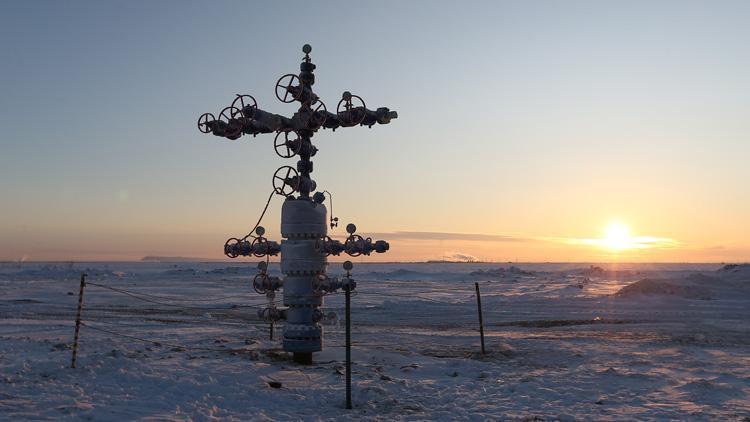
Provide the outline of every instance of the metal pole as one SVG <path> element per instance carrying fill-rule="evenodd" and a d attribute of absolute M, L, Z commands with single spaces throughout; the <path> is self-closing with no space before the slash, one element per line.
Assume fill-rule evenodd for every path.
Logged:
<path fill-rule="evenodd" d="M 274 324 L 272 320 L 270 323 L 270 340 L 273 340 L 274 334 Z"/>
<path fill-rule="evenodd" d="M 345 288 L 345 305 L 346 327 L 346 409 L 352 409 L 351 388 L 351 294 L 350 296 L 351 291 L 350 286 L 346 285 Z"/>
<path fill-rule="evenodd" d="M 76 368 L 77 349 L 78 347 L 79 334 L 81 319 L 85 281 L 87 274 L 83 273 L 81 275 L 79 293 L 77 312 L 75 324 L 74 340 L 73 344 L 72 355 L 71 368 Z"/>
<path fill-rule="evenodd" d="M 478 310 L 479 324 L 480 330 L 481 346 L 481 350 L 482 354 L 485 354 L 485 343 L 484 338 L 483 319 L 481 302 L 481 298 L 479 286 L 478 282 L 475 282 L 475 286 L 477 299 Z"/>

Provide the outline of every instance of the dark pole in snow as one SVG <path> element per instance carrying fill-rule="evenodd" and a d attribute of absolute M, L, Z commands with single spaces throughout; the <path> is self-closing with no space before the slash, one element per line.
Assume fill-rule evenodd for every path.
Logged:
<path fill-rule="evenodd" d="M 479 286 L 478 282 L 475 282 L 475 286 L 477 299 L 478 310 L 479 324 L 480 330 L 481 346 L 481 350 L 482 354 L 485 354 L 484 330 L 483 327 L 483 317 L 482 313 L 481 298 Z"/>
<path fill-rule="evenodd" d="M 79 293 L 77 312 L 75 324 L 74 340 L 73 344 L 71 368 L 76 368 L 76 363 L 78 343 L 82 309 L 85 283 L 86 274 L 82 273 L 81 275 Z"/>
<path fill-rule="evenodd" d="M 352 409 L 351 390 L 351 294 L 350 296 L 351 290 L 349 285 L 344 286 L 345 294 L 345 305 L 346 327 L 346 409 Z"/>
<path fill-rule="evenodd" d="M 272 320 L 270 323 L 270 340 L 273 340 L 274 334 L 274 324 Z"/>

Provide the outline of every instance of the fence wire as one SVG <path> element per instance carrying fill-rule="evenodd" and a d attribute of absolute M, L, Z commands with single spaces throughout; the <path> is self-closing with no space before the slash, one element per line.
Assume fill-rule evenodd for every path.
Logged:
<path fill-rule="evenodd" d="M 258 350 L 247 348 L 224 348 L 195 346 L 169 341 L 156 340 L 137 335 L 127 334 L 121 331 L 134 328 L 134 324 L 123 324 L 101 319 L 108 318 L 107 313 L 127 312 L 130 308 L 126 305 L 114 305 L 108 308 L 98 304 L 88 308 L 96 313 L 87 317 L 85 321 L 81 321 L 81 326 L 107 335 L 123 338 L 157 346 L 165 346 L 187 351 L 204 351 L 220 353 L 246 353 Z M 205 303 L 237 298 L 247 298 L 246 294 L 229 295 L 206 298 L 191 298 L 153 294 L 104 285 L 99 283 L 87 281 L 86 285 L 110 291 L 143 302 L 178 309 L 207 312 L 212 311 L 228 311 L 277 305 L 276 299 L 270 301 L 266 298 L 241 305 L 235 304 L 227 306 L 193 306 L 192 303 Z M 459 305 L 476 297 L 472 290 L 472 294 L 458 297 L 453 296 L 451 301 L 425 296 L 432 293 L 449 293 L 455 295 L 457 291 L 453 289 L 430 288 L 425 285 L 415 291 L 393 292 L 381 292 L 356 290 L 352 292 L 352 296 L 362 295 L 368 297 L 396 298 L 407 301 L 412 300 L 422 301 L 445 305 Z M 203 314 L 214 325 L 242 328 L 254 328 L 256 334 L 267 334 L 272 328 L 270 324 L 261 320 L 246 320 L 234 323 L 218 319 L 209 314 Z M 339 326 L 343 319 L 337 319 L 337 325 L 325 329 L 327 333 L 333 336 L 334 343 L 324 345 L 328 348 L 341 348 L 346 346 L 337 341 L 344 332 Z M 178 319 L 165 321 L 155 316 L 133 315 L 140 316 L 145 321 L 152 321 L 167 324 L 195 324 L 198 320 L 184 320 Z M 354 341 L 351 346 L 360 347 L 389 347 L 393 345 Z M 433 320 L 432 315 L 411 315 L 408 320 L 423 323 Z M 320 307 L 322 311 L 336 310 L 340 311 L 344 304 L 338 306 Z M 343 292 L 333 292 L 325 296 L 343 297 Z M 254 336 L 252 340 L 261 340 L 261 336 Z M 62 304 L 49 303 L 53 306 L 66 306 Z M 405 321 L 396 317 L 396 323 Z M 406 341 L 410 344 L 415 342 Z"/>

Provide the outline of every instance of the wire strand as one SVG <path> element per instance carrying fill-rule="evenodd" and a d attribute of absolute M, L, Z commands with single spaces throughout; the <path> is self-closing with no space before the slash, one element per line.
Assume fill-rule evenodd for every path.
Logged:
<path fill-rule="evenodd" d="M 397 294 L 392 294 L 373 292 L 359 292 L 359 294 L 364 295 L 378 296 L 391 297 L 395 297 L 407 299 L 412 298 L 419 298 L 419 299 L 436 303 L 450 305 L 454 305 L 458 304 L 462 301 L 465 301 L 475 296 L 473 295 L 459 298 L 459 302 L 453 302 L 443 301 L 417 295 Z"/>
<path fill-rule="evenodd" d="M 158 295 L 151 294 L 142 292 L 136 292 L 130 291 L 128 292 L 142 296 L 176 302 L 210 302 L 223 300 L 235 298 L 243 298 L 247 297 L 247 294 L 241 294 L 218 297 L 209 298 L 195 299 L 179 298 L 174 296 Z M 96 284 L 94 283 L 86 283 L 89 284 Z M 124 291 L 128 290 L 122 289 Z"/>
<path fill-rule="evenodd" d="M 263 210 L 258 220 L 255 225 L 248 234 L 241 239 L 239 240 L 243 241 L 252 236 L 254 238 L 253 233 L 260 224 L 270 204 L 271 200 L 276 192 L 275 190 L 272 190 L 270 194 Z"/>
<path fill-rule="evenodd" d="M 126 295 L 135 299 L 150 303 L 186 309 L 190 309 L 206 311 L 211 310 L 231 310 L 239 308 L 257 308 L 262 306 L 264 304 L 242 305 L 234 305 L 231 307 L 198 307 L 175 304 L 148 299 L 143 297 L 137 293 L 128 291 L 127 290 L 115 288 L 91 282 L 86 282 L 86 284 L 102 288 Z"/>

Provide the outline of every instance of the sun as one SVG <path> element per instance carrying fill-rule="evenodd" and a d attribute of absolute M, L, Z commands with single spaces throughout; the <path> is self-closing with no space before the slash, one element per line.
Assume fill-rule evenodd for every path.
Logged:
<path fill-rule="evenodd" d="M 633 247 L 633 239 L 630 234 L 630 230 L 628 226 L 618 221 L 614 221 L 607 225 L 604 231 L 604 236 L 601 243 L 607 248 L 612 250 L 619 251 Z"/>
<path fill-rule="evenodd" d="M 617 254 L 626 250 L 630 252 L 643 251 L 650 249 L 662 249 L 675 248 L 680 246 L 680 242 L 672 238 L 640 235 L 633 235 L 629 226 L 619 220 L 611 220 L 611 222 L 605 226 L 601 237 L 589 238 L 573 238 L 565 239 L 566 243 L 591 246 L 605 250 Z"/>

